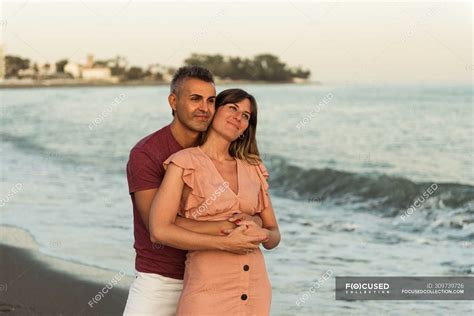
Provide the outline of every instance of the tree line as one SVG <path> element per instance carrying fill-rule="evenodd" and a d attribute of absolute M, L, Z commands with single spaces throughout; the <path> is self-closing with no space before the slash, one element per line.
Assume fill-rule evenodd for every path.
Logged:
<path fill-rule="evenodd" d="M 269 54 L 261 54 L 251 58 L 246 58 L 218 55 L 193 54 L 183 62 L 187 65 L 195 65 L 204 67 L 209 69 L 217 76 L 222 79 L 255 81 L 288 82 L 293 81 L 295 78 L 308 79 L 311 74 L 309 70 L 303 70 L 301 67 L 291 68 L 279 60 L 277 56 Z"/>
<path fill-rule="evenodd" d="M 204 67 L 212 71 L 214 75 L 223 80 L 265 81 L 266 82 L 291 82 L 297 79 L 308 79 L 311 74 L 309 70 L 302 69 L 301 67 L 290 67 L 280 60 L 277 56 L 270 54 L 263 54 L 257 55 L 252 58 L 244 58 L 231 56 L 199 54 L 193 54 L 184 60 L 184 65 L 194 65 Z M 133 80 L 148 80 L 162 81 L 165 74 L 171 75 L 176 69 L 172 67 L 167 67 L 156 64 L 144 69 L 138 66 L 130 66 L 126 58 L 122 56 L 118 56 L 114 58 L 103 60 L 98 60 L 94 62 L 94 66 L 110 68 L 112 76 L 118 76 L 122 81 Z M 5 58 L 5 77 L 10 78 L 19 77 L 19 70 L 31 69 L 38 74 L 38 67 L 37 63 L 31 64 L 30 60 L 15 56 L 7 55 Z M 55 63 L 57 75 L 64 75 L 64 66 L 68 63 L 68 59 L 62 59 Z"/>

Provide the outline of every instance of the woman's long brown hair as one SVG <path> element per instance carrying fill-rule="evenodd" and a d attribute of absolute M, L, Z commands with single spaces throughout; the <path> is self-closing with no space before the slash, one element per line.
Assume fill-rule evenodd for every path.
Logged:
<path fill-rule="evenodd" d="M 231 143 L 229 149 L 229 154 L 233 157 L 247 161 L 251 164 L 258 164 L 261 160 L 256 140 L 257 118 L 257 103 L 254 97 L 241 89 L 226 89 L 218 94 L 215 103 L 215 111 L 217 112 L 218 108 L 230 103 L 237 103 L 245 99 L 248 99 L 251 105 L 251 113 L 248 128 L 244 131 L 243 136 L 238 138 Z M 199 145 L 201 145 L 205 143 L 207 139 L 208 131 L 202 133 Z"/>

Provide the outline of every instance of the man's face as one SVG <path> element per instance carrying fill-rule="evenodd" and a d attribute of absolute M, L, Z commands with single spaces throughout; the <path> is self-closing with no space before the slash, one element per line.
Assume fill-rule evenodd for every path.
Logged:
<path fill-rule="evenodd" d="M 187 78 L 176 91 L 178 92 L 170 94 L 170 105 L 175 111 L 175 117 L 185 126 L 191 130 L 198 132 L 206 131 L 213 117 L 215 110 L 215 106 L 216 92 L 214 84 L 193 78 Z"/>

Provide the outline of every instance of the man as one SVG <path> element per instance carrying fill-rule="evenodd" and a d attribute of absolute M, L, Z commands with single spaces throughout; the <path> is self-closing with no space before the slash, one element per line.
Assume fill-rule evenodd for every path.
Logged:
<path fill-rule="evenodd" d="M 182 289 L 186 251 L 162 245 L 153 244 L 150 239 L 148 224 L 149 211 L 154 197 L 163 179 L 165 171 L 162 164 L 172 154 L 182 149 L 195 145 L 201 132 L 207 129 L 214 115 L 216 92 L 212 73 L 206 69 L 194 66 L 180 68 L 175 74 L 171 83 L 171 91 L 168 101 L 172 109 L 173 120 L 171 124 L 140 140 L 131 151 L 127 167 L 127 178 L 133 206 L 136 259 L 135 261 L 136 277 L 130 288 L 124 315 L 174 315 Z M 237 226 L 232 221 L 204 222 L 178 217 L 176 223 L 189 231 L 189 235 L 185 233 L 181 236 L 183 245 L 192 245 L 192 249 L 207 250 L 223 250 L 238 253 L 244 253 L 254 248 L 254 244 L 262 241 L 267 236 L 245 236 L 243 227 L 231 230 Z M 257 216 L 253 219 L 261 225 L 261 221 Z M 230 231 L 229 235 L 222 234 Z M 240 218 L 236 216 L 233 220 Z"/>

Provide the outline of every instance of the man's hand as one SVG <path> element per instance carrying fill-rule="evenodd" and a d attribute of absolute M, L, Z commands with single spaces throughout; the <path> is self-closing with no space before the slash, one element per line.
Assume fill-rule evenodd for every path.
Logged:
<path fill-rule="evenodd" d="M 270 231 L 257 225 L 254 221 L 243 221 L 239 222 L 238 227 L 245 227 L 245 234 L 248 236 L 264 236 L 265 238 L 262 242 L 262 243 L 267 242 L 270 235 Z"/>
<path fill-rule="evenodd" d="M 255 250 L 259 248 L 259 244 L 263 242 L 267 239 L 266 235 L 259 232 L 255 232 L 252 236 L 246 235 L 247 227 L 244 225 L 238 227 L 234 229 L 230 229 L 230 234 L 226 237 L 227 239 L 226 244 L 223 250 L 238 254 L 246 254 Z"/>
<path fill-rule="evenodd" d="M 239 226 L 235 223 L 227 220 L 225 222 L 224 220 L 220 228 L 220 235 L 222 236 L 227 235 L 236 228 Z"/>
<path fill-rule="evenodd" d="M 234 223 L 238 226 L 240 222 L 247 221 L 251 221 L 255 222 L 258 226 L 262 227 L 263 223 L 263 222 L 260 216 L 258 215 L 254 215 L 254 216 L 244 213 L 239 213 L 235 214 L 230 218 L 227 220 Z"/>

